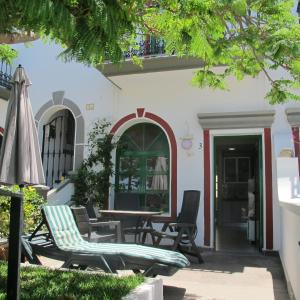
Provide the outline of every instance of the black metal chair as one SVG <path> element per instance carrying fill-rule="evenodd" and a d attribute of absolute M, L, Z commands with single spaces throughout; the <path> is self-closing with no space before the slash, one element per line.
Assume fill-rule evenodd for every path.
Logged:
<path fill-rule="evenodd" d="M 181 211 L 178 216 L 176 222 L 166 222 L 163 226 L 161 231 L 156 231 L 151 234 L 156 237 L 155 246 L 159 245 L 162 239 L 170 239 L 174 241 L 174 242 L 171 248 L 173 250 L 177 250 L 188 253 L 188 254 L 197 256 L 199 263 L 202 263 L 203 261 L 199 250 L 195 243 L 195 238 L 197 234 L 197 227 L 196 223 L 197 219 L 200 201 L 200 191 L 192 190 L 184 191 L 183 201 Z M 185 251 L 186 245 L 191 245 L 193 252 Z M 169 231 L 166 230 L 169 229 Z"/>
<path fill-rule="evenodd" d="M 132 193 L 118 192 L 120 193 L 116 193 L 115 198 L 114 207 L 116 210 L 135 211 L 141 210 L 140 203 L 139 194 L 137 193 Z M 140 238 L 141 230 L 144 225 L 140 217 L 133 217 L 135 216 L 127 217 L 129 216 L 122 218 L 121 216 L 120 218 L 122 229 L 123 236 L 127 234 L 130 235 L 134 235 L 134 240 L 136 244 L 137 240 L 141 241 L 140 240 Z"/>
<path fill-rule="evenodd" d="M 91 200 L 88 200 L 85 205 L 90 221 L 100 221 L 102 219 L 99 213 L 96 209 L 95 205 L 94 204 Z"/>
<path fill-rule="evenodd" d="M 121 228 L 120 221 L 98 221 L 94 219 L 90 219 L 86 208 L 82 206 L 83 207 L 71 207 L 72 212 L 79 231 L 83 238 L 88 241 L 93 242 L 113 241 L 117 242 L 121 242 Z"/>

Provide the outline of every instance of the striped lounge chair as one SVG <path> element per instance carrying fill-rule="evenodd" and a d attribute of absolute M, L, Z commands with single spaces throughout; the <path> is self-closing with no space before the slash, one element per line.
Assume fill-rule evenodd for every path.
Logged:
<path fill-rule="evenodd" d="M 60 205 L 56 206 L 44 206 L 42 210 L 43 217 L 49 231 L 48 235 L 42 234 L 38 234 L 36 230 L 32 236 L 23 239 L 23 249 L 27 257 L 31 263 L 41 264 L 37 256 L 40 255 L 64 261 L 63 267 L 68 268 L 77 266 L 83 269 L 90 267 L 98 267 L 102 269 L 106 272 L 114 273 L 118 270 L 133 270 L 136 272 L 142 272 L 146 276 L 150 276 L 163 275 L 168 276 L 172 275 L 179 269 L 189 265 L 189 261 L 181 254 L 177 252 L 146 246 L 134 244 L 104 243 L 95 243 L 89 242 L 83 239 L 77 227 L 70 208 L 65 205 Z"/>

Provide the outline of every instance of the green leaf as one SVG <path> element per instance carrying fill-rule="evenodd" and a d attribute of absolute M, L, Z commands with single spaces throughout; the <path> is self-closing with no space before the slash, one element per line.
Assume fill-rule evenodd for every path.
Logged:
<path fill-rule="evenodd" d="M 293 60 L 291 64 L 291 66 L 293 73 L 297 74 L 295 75 L 300 75 L 300 60 Z"/>
<path fill-rule="evenodd" d="M 246 0 L 234 0 L 232 4 L 233 11 L 238 15 L 242 16 L 246 15 L 247 11 L 247 4 Z"/>

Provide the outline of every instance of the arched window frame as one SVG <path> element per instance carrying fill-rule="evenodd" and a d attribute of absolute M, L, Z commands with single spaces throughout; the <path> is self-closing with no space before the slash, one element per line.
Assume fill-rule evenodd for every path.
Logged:
<path fill-rule="evenodd" d="M 79 106 L 73 101 L 64 97 L 65 93 L 64 91 L 57 91 L 52 93 L 52 99 L 47 102 L 43 104 L 36 114 L 35 117 L 36 124 L 38 128 L 40 145 L 42 144 L 42 134 L 43 126 L 49 119 L 54 113 L 62 109 L 66 109 L 70 110 L 73 115 L 75 119 L 75 148 L 73 169 L 75 170 L 79 167 L 82 162 L 84 158 L 85 138 L 85 121 L 83 115 Z"/>
<path fill-rule="evenodd" d="M 169 165 L 170 157 L 170 149 L 169 142 L 165 133 L 160 127 L 155 124 L 148 122 L 142 122 L 130 126 L 120 137 L 120 143 L 116 152 L 116 164 L 115 193 L 119 192 L 128 194 L 135 193 L 139 194 L 140 201 L 142 209 L 151 210 L 159 210 L 166 214 L 170 215 L 170 171 Z M 140 139 L 136 139 L 138 133 Z M 151 131 L 153 135 L 148 136 Z M 123 184 L 121 183 L 123 177 Z"/>
<path fill-rule="evenodd" d="M 142 122 L 152 122 L 160 126 L 165 133 L 168 139 L 170 147 L 170 194 L 171 212 L 170 216 L 166 217 L 166 216 L 161 217 L 162 221 L 174 221 L 177 216 L 177 144 L 176 140 L 175 135 L 171 127 L 164 119 L 157 115 L 150 112 L 145 111 L 145 108 L 137 108 L 136 113 L 132 113 L 125 116 L 118 120 L 111 129 L 111 133 L 117 137 L 118 137 L 130 126 L 135 123 Z"/>

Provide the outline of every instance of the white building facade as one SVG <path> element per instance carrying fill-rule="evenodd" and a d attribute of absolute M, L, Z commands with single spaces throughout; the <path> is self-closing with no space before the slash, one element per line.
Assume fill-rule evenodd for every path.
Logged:
<path fill-rule="evenodd" d="M 218 249 L 226 245 L 226 240 L 236 230 L 244 233 L 243 237 L 253 251 L 282 251 L 282 218 L 283 212 L 278 198 L 276 158 L 290 151 L 299 158 L 300 103 L 292 102 L 282 105 L 271 106 L 264 97 L 269 88 L 269 83 L 262 73 L 256 78 L 246 78 L 242 81 L 230 80 L 230 91 L 215 91 L 193 87 L 191 81 L 197 65 L 194 61 L 178 62 L 164 61 L 165 57 L 148 57 L 144 69 L 138 71 L 134 66 L 104 70 L 106 77 L 98 70 L 75 63 L 64 63 L 57 58 L 60 48 L 55 45 L 45 45 L 37 40 L 30 49 L 16 44 L 19 56 L 15 64 L 22 63 L 32 82 L 29 92 L 40 138 L 40 144 L 49 185 L 53 185 L 79 166 L 86 154 L 87 135 L 96 120 L 105 118 L 112 122 L 111 132 L 118 138 L 126 140 L 130 146 L 125 152 L 117 150 L 114 156 L 116 175 L 112 180 L 118 191 L 139 194 L 142 209 L 158 209 L 162 211 L 162 220 L 174 220 L 180 211 L 184 190 L 201 190 L 201 196 L 197 223 L 198 231 L 196 241 L 199 246 Z M 0 121 L 1 133 L 5 128 L 5 115 L 7 102 L 4 98 L 0 103 Z M 295 286 L 300 277 L 299 271 L 292 270 L 290 281 L 297 300 L 300 296 Z M 249 223 L 249 197 L 254 199 L 255 212 L 251 217 L 255 225 Z M 117 192 L 112 189 L 108 206 L 113 209 Z M 295 215 L 292 226 L 300 223 L 300 217 Z M 295 249 L 299 256 L 300 247 L 295 245 Z M 254 233 L 249 236 L 251 230 L 250 226 L 254 226 Z M 169 63 L 174 63 L 173 69 Z"/>

